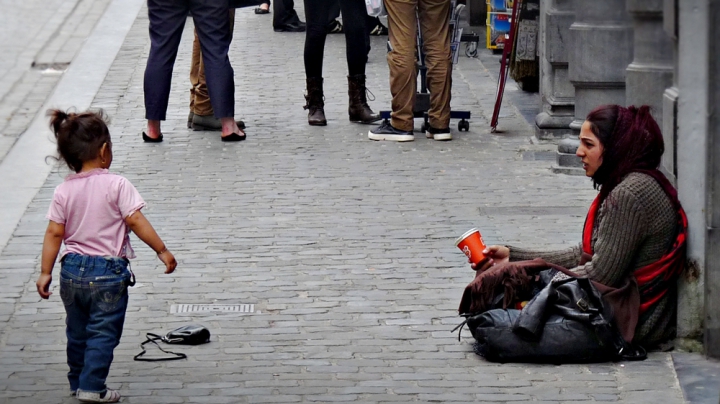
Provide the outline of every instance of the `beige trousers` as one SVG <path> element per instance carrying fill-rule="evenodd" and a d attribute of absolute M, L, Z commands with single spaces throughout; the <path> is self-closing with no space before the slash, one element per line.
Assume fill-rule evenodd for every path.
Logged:
<path fill-rule="evenodd" d="M 204 65 L 202 60 L 202 56 L 200 42 L 196 31 L 195 31 L 192 51 L 190 75 L 190 81 L 191 85 L 190 92 L 190 112 L 199 115 L 204 116 L 208 115 L 212 116 L 214 113 L 209 96 L 206 81 Z M 231 33 L 234 27 L 235 9 L 231 7 L 229 14 Z"/>
<path fill-rule="evenodd" d="M 385 5 L 388 15 L 389 39 L 392 50 L 387 57 L 389 66 L 390 86 L 392 97 L 392 105 L 391 124 L 397 129 L 408 131 L 413 130 L 413 110 L 417 88 L 416 47 L 417 23 L 416 13 L 417 9 L 424 46 L 425 58 L 427 69 L 427 83 L 430 94 L 429 124 L 435 128 L 441 129 L 449 127 L 450 115 L 451 85 L 452 64 L 451 60 L 449 22 L 450 0 L 386 0 Z"/>

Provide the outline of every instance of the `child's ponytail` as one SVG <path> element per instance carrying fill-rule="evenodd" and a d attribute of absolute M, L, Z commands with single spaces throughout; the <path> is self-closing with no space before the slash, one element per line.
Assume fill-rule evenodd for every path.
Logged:
<path fill-rule="evenodd" d="M 47 115 L 50 116 L 50 125 L 55 135 L 56 139 L 57 139 L 61 129 L 61 126 L 69 117 L 67 113 L 61 110 L 57 109 L 52 109 L 47 111 Z"/>

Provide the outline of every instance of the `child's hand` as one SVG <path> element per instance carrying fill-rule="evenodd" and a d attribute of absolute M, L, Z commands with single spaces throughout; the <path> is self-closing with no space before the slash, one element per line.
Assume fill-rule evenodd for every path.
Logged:
<path fill-rule="evenodd" d="M 52 292 L 48 291 L 52 280 L 52 274 L 41 274 L 38 279 L 36 283 L 37 290 L 41 298 L 48 299 Z"/>
<path fill-rule="evenodd" d="M 177 264 L 176 260 L 172 253 L 167 250 L 166 250 L 157 256 L 166 266 L 166 269 L 165 274 L 169 274 L 173 272 L 176 268 Z"/>

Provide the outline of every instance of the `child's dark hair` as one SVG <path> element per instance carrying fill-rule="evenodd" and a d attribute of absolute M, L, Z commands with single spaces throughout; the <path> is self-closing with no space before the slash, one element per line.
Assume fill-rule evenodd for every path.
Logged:
<path fill-rule="evenodd" d="M 102 110 L 95 112 L 88 111 L 79 113 L 70 113 L 58 109 L 48 110 L 47 115 L 51 117 L 50 126 L 54 133 L 57 141 L 57 150 L 60 158 L 75 172 L 80 172 L 84 162 L 96 159 L 104 143 L 111 144 L 110 135 L 107 125 L 107 117 Z"/>

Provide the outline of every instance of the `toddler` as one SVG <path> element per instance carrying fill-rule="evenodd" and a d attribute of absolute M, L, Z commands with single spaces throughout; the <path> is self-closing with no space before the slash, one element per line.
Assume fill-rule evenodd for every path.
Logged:
<path fill-rule="evenodd" d="M 133 185 L 125 178 L 108 171 L 112 161 L 112 145 L 110 135 L 102 112 L 65 113 L 59 110 L 50 110 L 51 126 L 56 138 L 59 157 L 76 173 L 68 175 L 63 183 L 56 188 L 47 216 L 49 223 L 44 237 L 41 265 L 41 274 L 36 284 L 39 295 L 44 299 L 49 299 L 53 267 L 63 241 L 66 247 L 61 255 L 60 293 L 67 315 L 66 321 L 68 377 L 71 390 L 81 402 L 118 402 L 121 394 L 107 388 L 105 383 L 113 357 L 113 350 L 118 345 L 122 332 L 128 300 L 128 287 L 135 283 L 127 261 L 135 256 L 129 241 L 130 230 L 155 251 L 166 267 L 166 274 L 172 273 L 176 268 L 177 262 L 141 211 L 145 203 Z"/>

